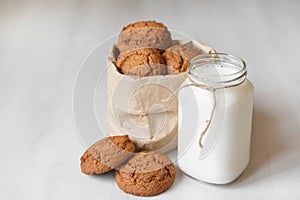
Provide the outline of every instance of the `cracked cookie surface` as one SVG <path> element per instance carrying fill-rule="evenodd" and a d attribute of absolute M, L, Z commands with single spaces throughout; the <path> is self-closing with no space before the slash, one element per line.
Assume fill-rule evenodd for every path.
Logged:
<path fill-rule="evenodd" d="M 126 164 L 116 171 L 115 177 L 118 187 L 127 193 L 139 196 L 151 196 L 159 194 L 165 191 L 170 188 L 173 183 L 175 179 L 176 174 L 174 165 L 171 161 L 167 156 L 153 151 L 143 152 L 138 153 L 129 160 Z"/>
<path fill-rule="evenodd" d="M 133 142 L 129 138 L 127 135 L 125 136 L 114 136 L 108 137 L 98 141 L 94 144 L 82 155 L 81 160 L 81 171 L 86 174 L 101 174 L 109 171 L 118 167 L 125 161 L 132 156 L 135 150 L 135 146 Z"/>
<path fill-rule="evenodd" d="M 139 77 L 148 76 L 163 75 L 167 74 L 167 68 L 165 64 L 165 62 L 162 56 L 158 50 L 149 48 L 145 48 L 147 49 L 139 49 L 128 52 L 120 55 L 115 63 L 120 72 L 124 74 L 130 75 L 141 76 Z"/>

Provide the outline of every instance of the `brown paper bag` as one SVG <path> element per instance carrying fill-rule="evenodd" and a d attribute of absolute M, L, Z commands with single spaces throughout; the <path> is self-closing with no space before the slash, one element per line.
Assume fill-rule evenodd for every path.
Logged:
<path fill-rule="evenodd" d="M 177 93 L 180 86 L 185 79 L 186 73 L 171 75 L 165 75 L 141 77 L 126 75 L 119 73 L 114 63 L 119 53 L 116 45 L 114 45 L 108 56 L 107 77 L 108 106 L 107 113 L 109 128 L 108 136 L 127 134 L 135 143 L 139 148 L 146 150 L 154 150 L 162 152 L 166 152 L 176 148 L 177 144 L 178 114 L 178 110 Z M 173 41 L 174 44 L 189 45 L 206 53 L 213 52 L 211 48 L 198 42 L 189 40 L 181 40 L 179 41 Z"/>

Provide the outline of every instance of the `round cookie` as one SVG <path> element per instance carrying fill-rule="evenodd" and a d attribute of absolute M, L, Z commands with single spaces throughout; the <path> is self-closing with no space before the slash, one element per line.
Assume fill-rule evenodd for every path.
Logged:
<path fill-rule="evenodd" d="M 130 75 L 141 76 L 139 77 L 148 76 L 163 75 L 167 74 L 167 68 L 165 64 L 165 62 L 162 56 L 158 50 L 149 48 L 145 48 L 147 49 L 137 49 L 120 55 L 115 63 L 120 72 L 124 74 Z"/>
<path fill-rule="evenodd" d="M 142 152 L 138 153 L 129 160 L 126 164 L 116 171 L 115 177 L 118 187 L 127 193 L 139 196 L 151 196 L 159 194 L 165 191 L 170 188 L 174 181 L 176 173 L 175 168 L 173 164 L 169 158 L 165 155 L 156 152 L 150 151 L 148 152 Z"/>
<path fill-rule="evenodd" d="M 117 167 L 133 155 L 134 150 L 135 152 L 135 147 L 134 143 L 128 138 L 127 134 L 126 136 L 115 136 L 107 137 L 99 141 L 94 144 L 82 155 L 81 160 L 81 171 L 86 174 L 101 174 L 109 171 Z"/>
<path fill-rule="evenodd" d="M 122 53 L 136 49 L 145 48 L 153 48 L 165 50 L 172 45 L 171 35 L 166 26 L 161 23 L 154 21 L 139 21 L 141 22 L 136 22 L 128 25 L 124 27 L 119 35 L 118 42 L 118 48 Z"/>
<path fill-rule="evenodd" d="M 188 46 L 180 45 L 174 45 L 166 50 L 163 54 L 163 56 L 168 67 L 168 74 L 176 74 L 181 73 L 186 71 L 189 65 L 189 62 L 192 58 L 201 53 L 201 51 Z"/>

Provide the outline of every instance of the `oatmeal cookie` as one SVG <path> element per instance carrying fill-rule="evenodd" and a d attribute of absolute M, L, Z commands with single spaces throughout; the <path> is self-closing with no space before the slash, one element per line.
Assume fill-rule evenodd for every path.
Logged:
<path fill-rule="evenodd" d="M 115 63 L 120 72 L 124 74 L 130 75 L 141 76 L 139 77 L 148 76 L 163 75 L 167 74 L 167 68 L 165 64 L 165 62 L 162 56 L 159 51 L 155 49 L 148 48 L 146 49 L 139 49 L 128 52 L 120 55 Z"/>
<path fill-rule="evenodd" d="M 82 155 L 81 160 L 81 171 L 86 174 L 101 174 L 109 171 L 116 168 L 125 161 L 132 156 L 135 150 L 135 146 L 133 142 L 129 138 L 128 136 L 113 136 L 102 139 L 94 144 Z"/>
<path fill-rule="evenodd" d="M 138 153 L 129 160 L 126 164 L 116 171 L 115 177 L 118 187 L 127 193 L 139 196 L 151 196 L 159 194 L 165 191 L 170 188 L 174 181 L 176 173 L 175 168 L 173 164 L 169 158 L 165 155 L 151 151 L 146 152 L 142 152 Z"/>
<path fill-rule="evenodd" d="M 123 28 L 123 29 L 119 35 L 118 42 L 118 48 L 122 53 L 136 49 L 147 48 L 152 48 L 165 50 L 172 45 L 171 35 L 166 26 L 161 23 L 154 21 L 141 21 L 130 24 Z"/>
<path fill-rule="evenodd" d="M 192 47 L 181 45 L 174 45 L 166 50 L 163 54 L 163 56 L 168 67 L 168 74 L 176 74 L 181 73 L 186 71 L 189 65 L 189 61 L 194 57 L 200 54 L 201 52 L 200 50 L 192 48 Z"/>

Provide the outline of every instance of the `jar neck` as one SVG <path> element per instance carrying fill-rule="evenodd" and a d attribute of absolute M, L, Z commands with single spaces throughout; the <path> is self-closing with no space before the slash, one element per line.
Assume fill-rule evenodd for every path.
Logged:
<path fill-rule="evenodd" d="M 209 54 L 201 54 L 195 57 L 190 61 L 189 66 L 187 73 L 189 78 L 194 82 L 198 84 L 205 85 L 206 87 L 217 88 L 222 88 L 229 87 L 241 84 L 245 79 L 247 74 L 247 70 L 246 63 L 240 58 L 236 56 L 228 54 L 220 53 L 211 53 Z"/>

